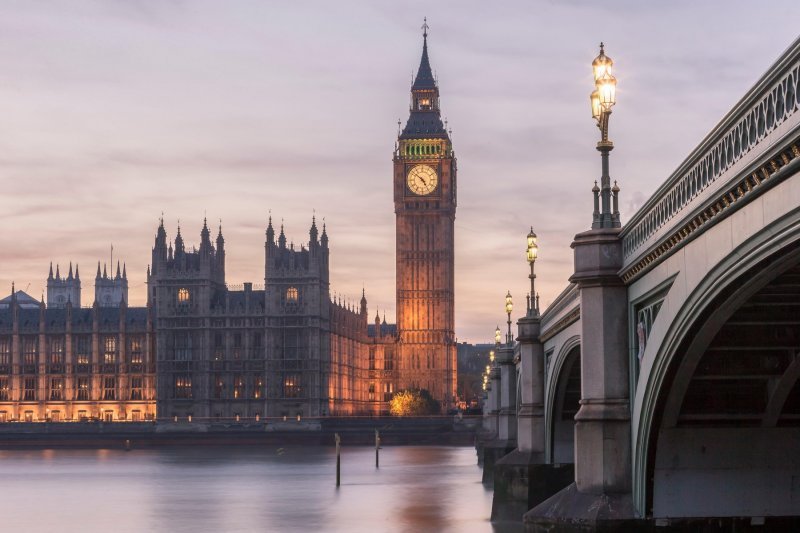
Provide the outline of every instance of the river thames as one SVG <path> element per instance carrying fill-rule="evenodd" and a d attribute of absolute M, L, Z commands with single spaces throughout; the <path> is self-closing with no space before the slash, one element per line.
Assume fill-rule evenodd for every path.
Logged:
<path fill-rule="evenodd" d="M 272 446 L 230 448 L 172 448 L 126 451 L 116 450 L 64 450 L 0 451 L 4 488 L 0 503 L 1 529 L 34 532 L 227 532 L 286 531 L 408 532 L 431 531 L 466 532 L 512 532 L 520 529 L 512 526 L 494 526 L 489 523 L 492 493 L 483 487 L 473 447 L 398 446 L 381 449 L 380 468 L 376 469 L 374 447 L 343 447 L 341 459 L 341 487 L 335 487 L 335 448 Z"/>

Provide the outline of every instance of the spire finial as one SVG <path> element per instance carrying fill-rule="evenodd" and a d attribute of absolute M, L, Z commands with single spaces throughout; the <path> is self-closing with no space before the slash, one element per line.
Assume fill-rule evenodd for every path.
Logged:
<path fill-rule="evenodd" d="M 429 26 L 427 23 L 427 17 L 424 17 L 424 22 L 421 28 L 423 31 L 423 35 L 424 39 L 426 39 L 428 34 Z M 601 46 L 602 48 L 602 43 Z"/>

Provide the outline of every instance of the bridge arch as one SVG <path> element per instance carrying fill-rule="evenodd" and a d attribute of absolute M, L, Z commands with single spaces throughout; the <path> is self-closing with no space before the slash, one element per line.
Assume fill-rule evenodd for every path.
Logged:
<path fill-rule="evenodd" d="M 641 513 L 654 516 L 758 516 L 790 514 L 800 495 L 795 479 L 800 479 L 800 325 L 800 207 L 760 231 L 711 268 L 676 311 L 656 354 L 642 391 L 634 444 L 634 500 Z"/>
<path fill-rule="evenodd" d="M 546 411 L 545 418 L 547 422 L 546 435 L 546 459 L 552 463 L 574 463 L 574 416 L 580 406 L 580 336 L 575 335 L 567 339 L 562 345 L 552 361 L 552 369 L 548 383 Z"/>

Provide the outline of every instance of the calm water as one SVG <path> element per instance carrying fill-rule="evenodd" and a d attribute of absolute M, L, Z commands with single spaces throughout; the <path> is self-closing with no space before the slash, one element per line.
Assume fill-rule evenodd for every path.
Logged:
<path fill-rule="evenodd" d="M 381 450 L 380 470 L 374 468 L 374 449 L 367 447 L 342 448 L 342 487 L 335 489 L 335 453 L 332 448 L 286 447 L 246 447 L 115 451 L 107 450 L 85 451 L 0 451 L 0 477 L 3 489 L 0 498 L 0 531 L 51 532 L 219 532 L 284 531 L 410 532 L 429 531 L 476 532 L 516 531 L 507 527 L 495 528 L 488 522 L 492 495 L 481 484 L 474 448 L 436 447 L 387 447 Z"/>

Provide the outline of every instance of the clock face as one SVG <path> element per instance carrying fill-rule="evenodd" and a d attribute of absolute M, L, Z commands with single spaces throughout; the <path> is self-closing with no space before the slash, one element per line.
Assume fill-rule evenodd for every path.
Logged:
<path fill-rule="evenodd" d="M 409 170 L 407 177 L 407 185 L 410 191 L 418 195 L 424 196 L 429 194 L 435 190 L 438 183 L 438 177 L 435 169 L 427 165 L 416 165 Z"/>

